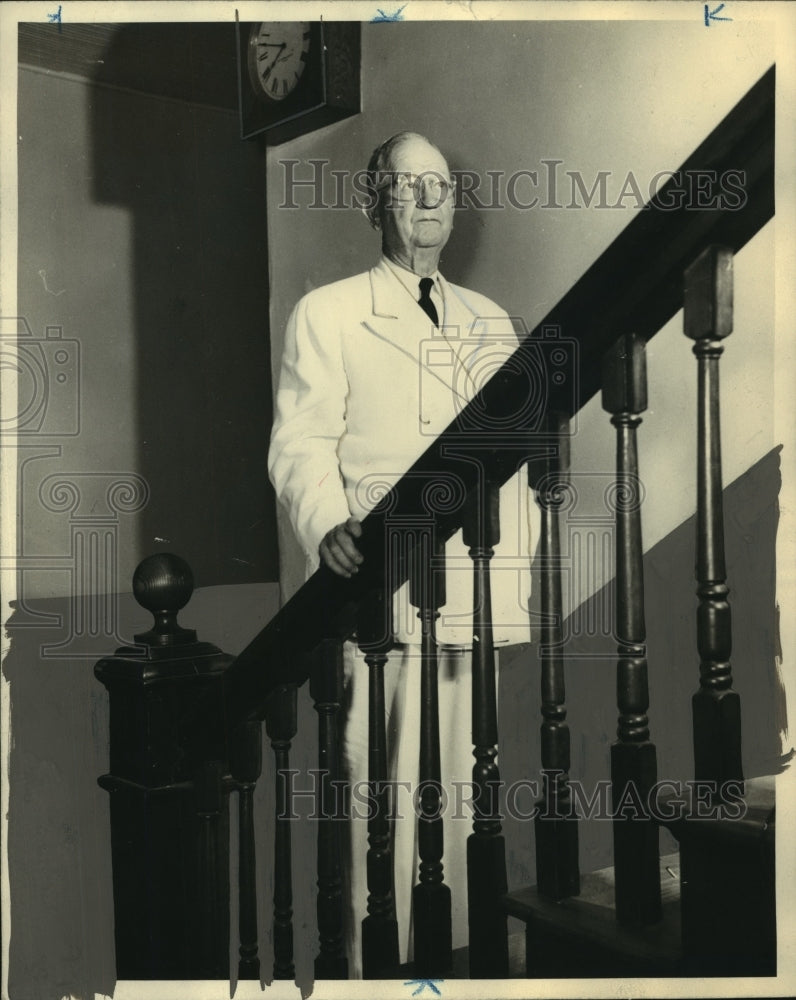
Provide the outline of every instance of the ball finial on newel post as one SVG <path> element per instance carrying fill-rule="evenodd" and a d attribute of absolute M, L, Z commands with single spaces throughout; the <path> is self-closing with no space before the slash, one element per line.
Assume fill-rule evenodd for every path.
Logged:
<path fill-rule="evenodd" d="M 194 587 L 192 571 L 184 560 L 172 553 L 158 553 L 145 558 L 136 568 L 133 579 L 133 592 L 138 603 L 153 614 L 155 620 L 153 628 L 146 632 L 134 635 L 135 641 L 149 645 L 164 646 L 196 642 L 196 630 L 179 627 L 176 614 L 189 602 Z"/>

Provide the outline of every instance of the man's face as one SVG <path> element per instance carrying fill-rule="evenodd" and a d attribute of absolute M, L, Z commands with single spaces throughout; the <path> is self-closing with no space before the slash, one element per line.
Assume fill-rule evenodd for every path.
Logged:
<path fill-rule="evenodd" d="M 419 182 L 415 190 L 401 192 L 397 184 L 388 184 L 383 193 L 380 217 L 383 234 L 383 247 L 389 257 L 411 262 L 416 250 L 422 248 L 436 249 L 437 254 L 441 253 L 449 238 L 453 224 L 454 197 L 452 191 L 443 199 L 434 181 L 451 179 L 445 158 L 424 140 L 417 138 L 409 138 L 398 146 L 392 153 L 390 168 L 391 175 L 407 174 L 416 177 L 426 175 L 426 180 Z"/>

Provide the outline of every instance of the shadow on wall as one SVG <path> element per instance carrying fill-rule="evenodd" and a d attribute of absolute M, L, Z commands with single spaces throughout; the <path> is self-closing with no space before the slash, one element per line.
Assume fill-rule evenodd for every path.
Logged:
<path fill-rule="evenodd" d="M 787 733 L 785 694 L 777 662 L 779 648 L 775 549 L 779 511 L 780 451 L 777 447 L 724 490 L 726 561 L 733 624 L 732 681 L 741 698 L 744 777 L 780 773 L 790 755 L 783 754 L 779 733 Z M 651 740 L 657 745 L 658 778 L 683 782 L 693 778 L 691 698 L 698 687 L 699 659 L 696 644 L 696 605 L 694 567 L 695 517 L 691 517 L 647 552 L 644 559 Z M 564 626 L 570 636 L 565 652 L 568 720 L 571 736 L 571 778 L 581 782 L 590 798 L 597 783 L 610 778 L 610 745 L 616 740 L 615 641 L 612 636 L 584 634 L 584 626 L 601 620 L 612 599 L 607 586 L 575 611 Z M 527 778 L 539 780 L 540 671 L 538 649 L 533 645 L 513 648 L 501 657 L 500 689 L 500 777 L 508 785 Z M 509 885 L 512 889 L 536 883 L 533 823 L 508 817 L 505 824 Z M 612 831 L 610 822 L 580 823 L 580 862 L 583 873 L 612 864 Z M 666 830 L 661 833 L 661 853 L 676 850 L 676 844 Z M 533 796 L 523 792 L 517 808 L 529 812 Z M 535 578 L 533 608 L 537 613 L 540 588 Z"/>
<path fill-rule="evenodd" d="M 190 563 L 199 586 L 277 580 L 278 572 L 274 495 L 265 471 L 272 412 L 268 318 L 268 254 L 266 236 L 265 160 L 262 146 L 238 138 L 235 24 L 196 25 L 124 25 L 115 34 L 94 80 L 128 82 L 129 74 L 156 72 L 161 78 L 141 82 L 166 98 L 96 86 L 92 96 L 92 156 L 95 199 L 125 208 L 130 214 L 134 233 L 131 251 L 133 324 L 136 337 L 138 470 L 150 485 L 150 498 L 138 521 L 141 558 L 155 551 L 177 551 Z"/>

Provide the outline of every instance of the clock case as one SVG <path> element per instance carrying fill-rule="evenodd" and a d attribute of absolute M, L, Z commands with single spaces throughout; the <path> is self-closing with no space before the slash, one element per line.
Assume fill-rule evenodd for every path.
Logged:
<path fill-rule="evenodd" d="M 255 93 L 248 71 L 248 47 L 253 23 L 236 21 L 238 66 L 238 79 L 241 140 L 265 135 L 269 144 L 278 144 L 355 114 L 361 110 L 360 74 L 361 56 L 361 22 L 327 22 L 310 22 L 310 43 L 306 67 L 295 90 L 281 101 L 272 101 Z"/>

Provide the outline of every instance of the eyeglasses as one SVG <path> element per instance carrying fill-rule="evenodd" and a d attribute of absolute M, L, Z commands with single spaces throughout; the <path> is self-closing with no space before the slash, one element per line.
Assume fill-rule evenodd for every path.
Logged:
<path fill-rule="evenodd" d="M 431 207 L 437 207 L 443 203 L 455 189 L 455 179 L 451 178 L 446 179 L 441 175 L 433 171 L 427 171 L 417 175 L 407 172 L 391 172 L 386 173 L 382 180 L 376 185 L 377 191 L 390 186 L 396 199 L 402 201 L 414 201 L 418 205 L 422 204 Z"/>

